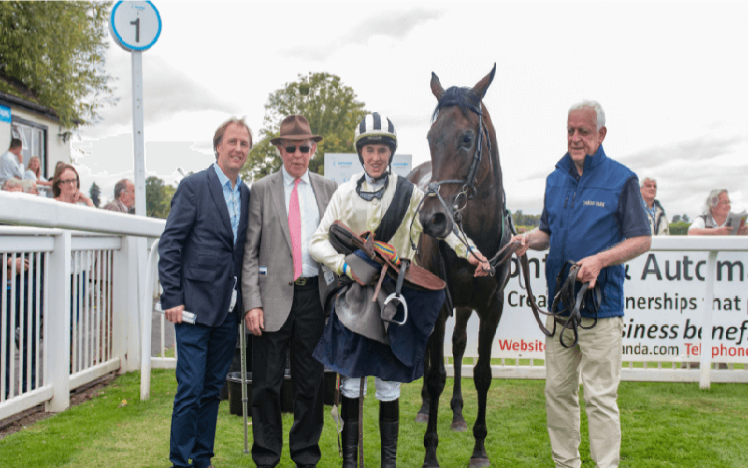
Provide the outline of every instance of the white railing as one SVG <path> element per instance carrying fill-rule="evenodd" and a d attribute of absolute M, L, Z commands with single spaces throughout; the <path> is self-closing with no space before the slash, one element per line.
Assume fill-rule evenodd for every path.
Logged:
<path fill-rule="evenodd" d="M 125 372 L 140 369 L 140 297 L 146 286 L 142 281 L 146 254 L 146 238 L 158 238 L 163 230 L 165 221 L 71 205 L 18 193 L 0 192 L 0 223 L 18 226 L 0 226 L 0 257 L 6 266 L 11 261 L 11 269 L 2 268 L 3 286 L 0 343 L 3 357 L 0 362 L 0 420 L 44 403 L 47 411 L 62 411 L 69 406 L 70 391 L 112 371 Z M 15 259 L 28 260 L 28 270 L 21 276 Z M 22 297 L 28 305 L 17 307 L 15 302 Z"/>

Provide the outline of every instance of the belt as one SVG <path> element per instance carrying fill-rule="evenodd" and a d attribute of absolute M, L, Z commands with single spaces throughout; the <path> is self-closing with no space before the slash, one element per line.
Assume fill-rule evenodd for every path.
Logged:
<path fill-rule="evenodd" d="M 318 278 L 319 277 L 316 276 L 312 277 L 300 277 L 292 283 L 296 286 L 307 287 L 312 286 L 316 286 L 318 283 Z"/>

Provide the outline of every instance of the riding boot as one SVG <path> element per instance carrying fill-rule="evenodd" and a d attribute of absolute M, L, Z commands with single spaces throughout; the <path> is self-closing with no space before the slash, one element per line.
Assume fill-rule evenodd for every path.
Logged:
<path fill-rule="evenodd" d="M 342 468 L 356 468 L 357 464 L 358 444 L 359 433 L 358 435 L 359 422 L 358 418 L 359 412 L 359 398 L 352 399 L 341 395 L 342 399 L 341 403 L 342 409 L 343 428 L 341 440 L 343 456 L 343 463 Z"/>
<path fill-rule="evenodd" d="M 396 458 L 399 424 L 399 399 L 386 402 L 380 401 L 379 423 L 380 427 L 381 447 L 381 468 L 396 468 Z"/>

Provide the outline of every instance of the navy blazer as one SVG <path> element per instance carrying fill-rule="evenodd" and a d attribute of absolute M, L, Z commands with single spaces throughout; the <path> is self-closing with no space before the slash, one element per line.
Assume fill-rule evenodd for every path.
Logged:
<path fill-rule="evenodd" d="M 236 242 L 234 242 L 228 210 L 218 177 L 212 165 L 207 169 L 182 179 L 171 201 L 171 210 L 158 246 L 159 259 L 159 277 L 163 290 L 161 303 L 164 310 L 181 305 L 185 305 L 185 310 L 196 314 L 197 322 L 209 326 L 218 326 L 224 321 L 228 313 L 233 287 L 237 290 L 237 302 L 234 310 L 243 311 L 241 292 L 241 273 L 248 219 L 250 190 L 243 182 L 240 187 L 241 199 L 241 210 Z"/>

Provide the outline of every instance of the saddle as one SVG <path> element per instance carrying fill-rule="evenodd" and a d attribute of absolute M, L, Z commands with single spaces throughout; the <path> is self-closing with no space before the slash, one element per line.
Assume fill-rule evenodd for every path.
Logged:
<path fill-rule="evenodd" d="M 415 289 L 430 291 L 438 291 L 446 288 L 446 283 L 441 279 L 429 271 L 404 259 L 399 258 L 396 251 L 391 245 L 374 240 L 375 235 L 368 230 L 360 234 L 356 234 L 341 221 L 334 221 L 329 230 L 329 241 L 337 251 L 346 255 L 346 260 L 353 269 L 354 279 L 361 285 L 371 285 L 373 281 L 377 280 L 380 287 L 386 273 L 401 286 L 403 283 Z M 381 266 L 378 277 L 359 267 L 359 263 L 353 257 L 356 250 L 361 250 L 368 258 Z"/>

